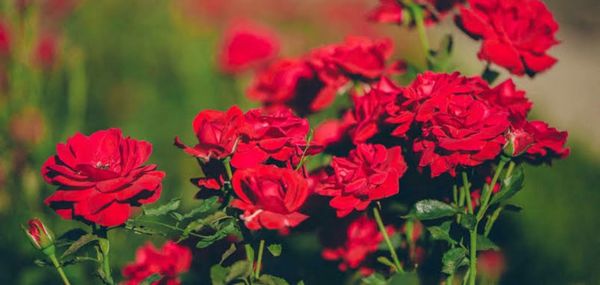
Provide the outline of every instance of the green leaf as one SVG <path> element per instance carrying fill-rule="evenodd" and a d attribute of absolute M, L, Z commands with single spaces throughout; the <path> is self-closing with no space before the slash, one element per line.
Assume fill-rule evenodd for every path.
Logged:
<path fill-rule="evenodd" d="M 260 276 L 260 277 L 255 283 L 255 284 L 264 285 L 289 285 L 289 284 L 286 280 L 275 276 L 264 274 Z"/>
<path fill-rule="evenodd" d="M 452 206 L 443 202 L 436 200 L 423 200 L 416 203 L 413 208 L 409 216 L 421 220 L 430 220 L 453 216 L 458 213 L 458 210 Z"/>
<path fill-rule="evenodd" d="M 489 238 L 482 235 L 478 235 L 477 238 L 477 251 L 496 250 L 496 251 L 500 249 L 499 248 L 493 241 L 492 242 Z"/>
<path fill-rule="evenodd" d="M 302 280 L 301 280 L 296 284 L 299 285 L 305 285 L 304 281 Z"/>
<path fill-rule="evenodd" d="M 468 250 L 458 247 L 460 248 L 454 248 L 449 250 L 443 255 L 442 260 L 443 267 L 442 268 L 442 272 L 451 275 L 455 273 L 459 268 L 468 264 L 468 259 L 466 256 Z"/>
<path fill-rule="evenodd" d="M 281 255 L 282 250 L 282 246 L 279 244 L 272 244 L 267 247 L 267 248 L 270 253 L 275 257 L 277 257 Z"/>
<path fill-rule="evenodd" d="M 523 188 L 524 184 L 524 172 L 522 166 L 517 166 L 512 172 L 511 176 L 505 178 L 502 182 L 502 189 L 497 193 L 493 197 L 490 203 L 490 205 L 501 203 L 505 202 L 517 193 Z"/>
<path fill-rule="evenodd" d="M 143 280 L 140 284 L 141 285 L 150 285 L 154 283 L 155 282 L 159 281 L 162 277 L 161 275 L 157 274 L 152 274 L 152 275 Z"/>
<path fill-rule="evenodd" d="M 232 243 L 229 248 L 225 251 L 221 257 L 219 264 L 221 264 L 237 250 L 236 244 Z"/>
<path fill-rule="evenodd" d="M 249 276 L 252 272 L 252 267 L 250 262 L 243 260 L 242 261 L 238 261 L 233 264 L 229 269 L 229 271 L 225 279 L 226 283 L 239 279 L 243 279 Z"/>
<path fill-rule="evenodd" d="M 366 285 L 386 285 L 387 283 L 387 281 L 384 276 L 378 273 L 374 273 L 368 276 L 369 277 L 362 278 L 362 283 Z"/>
<path fill-rule="evenodd" d="M 35 265 L 41 267 L 48 267 L 53 266 L 52 263 L 49 262 L 45 260 L 41 259 L 35 259 L 34 262 Z"/>
<path fill-rule="evenodd" d="M 439 226 L 435 226 L 427 227 L 427 229 L 431 235 L 432 239 L 437 240 L 441 240 L 446 241 L 450 244 L 453 245 L 457 243 L 450 235 L 450 230 L 452 222 L 453 221 L 446 221 Z"/>
<path fill-rule="evenodd" d="M 482 75 L 483 79 L 487 81 L 489 84 L 493 84 L 493 82 L 497 79 L 500 74 L 500 73 L 489 68 L 491 67 L 487 66 Z"/>
<path fill-rule="evenodd" d="M 226 283 L 226 278 L 229 273 L 229 268 L 224 267 L 218 264 L 213 266 L 212 266 L 210 270 L 210 277 L 213 285 L 225 285 Z"/>
<path fill-rule="evenodd" d="M 419 279 L 417 274 L 412 272 L 408 272 L 404 273 L 398 273 L 392 276 L 387 283 L 389 285 L 418 285 L 420 284 Z"/>
<path fill-rule="evenodd" d="M 453 40 L 452 35 L 446 35 L 440 43 L 439 49 L 431 54 L 429 58 L 430 65 L 431 65 L 434 71 L 447 71 L 450 66 L 453 47 Z"/>
<path fill-rule="evenodd" d="M 169 213 L 178 209 L 182 201 L 178 198 L 174 198 L 169 202 L 168 203 L 155 208 L 145 209 L 143 211 L 145 216 L 160 216 L 165 215 Z"/>
<path fill-rule="evenodd" d="M 81 236 L 78 240 L 72 243 L 62 255 L 61 258 L 63 258 L 76 252 L 86 245 L 94 241 L 97 241 L 97 236 L 96 236 L 92 234 L 86 234 L 82 236 Z"/>
<path fill-rule="evenodd" d="M 199 214 L 208 212 L 213 209 L 213 207 L 217 204 L 219 197 L 215 196 L 204 200 L 202 200 L 202 202 L 199 206 L 184 214 L 183 214 L 182 218 L 184 219 L 188 219 L 196 217 Z"/>
<path fill-rule="evenodd" d="M 470 214 L 462 214 L 460 221 L 460 225 L 466 229 L 469 230 L 473 230 L 475 227 L 477 223 L 476 217 L 474 215 Z"/>
<path fill-rule="evenodd" d="M 395 264 L 390 260 L 386 257 L 385 256 L 381 256 L 377 258 L 377 261 L 382 264 L 387 266 L 395 270 L 396 268 Z"/>

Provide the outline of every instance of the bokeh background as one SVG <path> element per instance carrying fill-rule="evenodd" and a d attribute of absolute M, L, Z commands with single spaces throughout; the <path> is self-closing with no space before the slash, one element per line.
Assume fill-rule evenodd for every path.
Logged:
<path fill-rule="evenodd" d="M 81 224 L 62 220 L 41 202 L 54 190 L 44 184 L 39 174 L 40 165 L 54 150 L 55 145 L 77 131 L 87 133 L 110 127 L 121 127 L 126 135 L 150 141 L 155 147 L 151 161 L 169 174 L 164 182 L 163 203 L 173 197 L 182 197 L 185 207 L 193 207 L 196 188 L 187 181 L 199 173 L 196 162 L 171 145 L 174 136 L 179 135 L 186 141 L 192 141 L 191 121 L 199 110 L 210 108 L 223 109 L 234 103 L 248 109 L 253 105 L 242 96 L 251 74 L 243 74 L 235 78 L 219 72 L 216 59 L 223 33 L 231 23 L 242 20 L 254 22 L 273 30 L 281 40 L 281 55 L 298 55 L 313 47 L 342 40 L 345 35 L 390 36 L 396 43 L 396 58 L 419 52 L 415 33 L 399 28 L 365 22 L 365 14 L 378 0 L 14 0 L 1 0 L 0 24 L 9 28 L 12 49 L 0 52 L 0 237 L 0 284 L 56 284 L 58 280 L 51 268 L 38 268 L 32 261 L 41 257 L 31 246 L 18 226 L 33 216 L 39 216 L 58 234 Z M 546 0 L 561 26 L 558 38 L 563 42 L 550 52 L 560 60 L 555 67 L 533 79 L 518 79 L 519 85 L 535 103 L 534 116 L 570 132 L 571 157 L 550 167 L 530 167 L 526 172 L 526 189 L 516 197 L 516 203 L 525 209 L 519 213 L 504 214 L 493 232 L 493 238 L 503 247 L 507 260 L 507 270 L 502 279 L 502 284 L 600 284 L 600 97 L 596 93 L 600 88 L 600 17 L 600 2 L 595 0 Z M 301 236 L 287 242 L 284 253 L 288 266 L 274 269 L 305 280 L 306 284 L 340 284 L 344 278 L 335 265 L 319 260 L 320 248 L 315 237 Z M 479 44 L 467 38 L 449 20 L 429 31 L 434 44 L 447 32 L 456 36 L 454 64 L 465 74 L 479 74 L 484 66 L 475 56 Z M 134 249 L 149 238 L 122 232 L 111 236 L 118 253 L 113 252 L 114 271 L 134 258 Z M 85 273 L 93 271 L 93 264 L 84 264 L 66 268 L 75 284 L 91 284 Z M 197 285 L 204 271 L 188 273 L 184 280 Z M 209 258 L 196 258 L 202 262 L 215 262 Z M 159 245 L 165 239 L 152 238 Z M 0 47 L 4 33 L 0 28 Z"/>

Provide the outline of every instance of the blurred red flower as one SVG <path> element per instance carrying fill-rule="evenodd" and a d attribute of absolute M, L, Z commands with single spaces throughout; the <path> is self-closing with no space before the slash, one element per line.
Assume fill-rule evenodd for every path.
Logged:
<path fill-rule="evenodd" d="M 482 276 L 488 280 L 492 281 L 498 281 L 506 269 L 506 263 L 504 255 L 501 251 L 488 250 L 480 253 L 477 259 L 477 270 Z"/>
<path fill-rule="evenodd" d="M 47 70 L 52 68 L 57 59 L 58 53 L 58 39 L 54 36 L 48 35 L 44 35 L 38 39 L 34 49 L 33 58 L 35 64 L 40 67 Z"/>
<path fill-rule="evenodd" d="M 553 66 L 557 60 L 553 57 L 547 54 L 548 49 L 559 43 L 554 37 L 559 27 L 552 14 L 541 0 L 468 0 L 469 8 L 463 7 L 457 20 L 460 27 L 473 38 L 484 40 L 478 56 L 482 60 L 491 62 L 506 68 L 515 75 L 532 75 L 546 70 Z"/>
<path fill-rule="evenodd" d="M 380 0 L 378 6 L 369 12 L 368 19 L 375 22 L 398 24 L 403 24 L 406 19 L 410 19 L 408 8 L 402 1 L 394 0 Z M 446 14 L 465 0 L 415 0 L 414 3 L 420 5 L 424 10 L 424 15 L 426 23 L 430 24 L 438 21 Z"/>
<path fill-rule="evenodd" d="M 140 284 L 149 277 L 155 274 L 160 275 L 160 279 L 150 284 L 155 285 L 177 285 L 181 284 L 178 276 L 182 273 L 187 272 L 191 266 L 192 256 L 191 250 L 172 241 L 167 241 L 162 248 L 158 249 L 150 242 L 139 248 L 136 252 L 135 262 L 124 267 L 122 271 L 123 276 L 127 279 L 123 284 L 128 285 L 135 285 Z"/>
<path fill-rule="evenodd" d="M 61 143 L 56 146 L 56 155 L 50 157 L 43 165 L 41 171 L 46 182 L 59 186 L 58 190 L 46 199 L 45 203 L 55 210 L 63 219 L 78 219 L 88 223 L 94 223 L 106 227 L 122 225 L 128 219 L 132 206 L 137 206 L 154 202 L 159 199 L 162 187 L 161 182 L 166 173 L 156 170 L 157 166 L 153 164 L 144 165 L 153 150 L 150 143 L 123 137 L 120 129 L 109 129 L 95 132 L 89 136 L 78 133 L 68 139 L 66 143 Z"/>
<path fill-rule="evenodd" d="M 214 110 L 205 110 L 198 113 L 193 122 L 193 128 L 199 143 L 192 148 L 182 143 L 178 136 L 175 139 L 175 145 L 191 155 L 199 158 L 206 162 L 213 158 L 222 159 L 232 154 L 239 140 L 239 136 L 244 134 L 245 119 L 242 112 L 237 106 L 233 106 L 226 112 Z"/>
<path fill-rule="evenodd" d="M 0 56 L 8 56 L 10 52 L 11 44 L 11 35 L 10 30 L 7 24 L 4 22 L 0 20 Z"/>
<path fill-rule="evenodd" d="M 257 230 L 263 228 L 273 230 L 278 230 L 283 233 L 287 233 L 289 229 L 296 226 L 309 217 L 299 212 L 310 193 L 309 192 L 307 180 L 294 170 L 286 168 L 280 168 L 270 165 L 260 165 L 253 168 L 242 169 L 235 171 L 232 181 L 233 190 L 238 197 L 230 204 L 234 207 L 243 210 L 242 219 L 249 230 Z"/>
<path fill-rule="evenodd" d="M 376 252 L 380 244 L 383 240 L 383 236 L 379 231 L 375 221 L 365 216 L 362 216 L 351 221 L 341 236 L 337 230 L 334 238 L 339 240 L 335 245 L 327 246 L 322 250 L 322 255 L 324 259 L 333 261 L 340 260 L 339 269 L 343 271 L 350 269 L 359 269 L 362 275 L 366 276 L 374 271 L 364 263 L 369 254 Z M 394 229 L 389 225 L 386 229 L 388 235 L 394 235 Z"/>
<path fill-rule="evenodd" d="M 226 31 L 221 47 L 219 61 L 219 65 L 221 70 L 227 73 L 236 73 L 245 71 L 252 68 L 258 67 L 276 56 L 279 50 L 279 41 L 273 32 L 266 28 L 250 22 L 239 22 L 233 25 Z"/>
<path fill-rule="evenodd" d="M 355 210 L 362 211 L 366 209 L 371 202 L 395 195 L 399 192 L 399 180 L 407 169 L 400 147 L 394 147 L 387 149 L 382 145 L 360 144 L 350 152 L 348 157 L 334 157 L 332 163 L 333 175 L 316 187 L 317 194 L 333 197 L 330 202 L 330 206 L 336 209 L 338 217 L 343 217 Z"/>

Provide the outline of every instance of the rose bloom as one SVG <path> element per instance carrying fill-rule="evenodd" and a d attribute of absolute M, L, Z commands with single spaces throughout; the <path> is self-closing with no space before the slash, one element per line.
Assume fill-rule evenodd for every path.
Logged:
<path fill-rule="evenodd" d="M 270 165 L 260 165 L 253 168 L 242 169 L 235 171 L 232 180 L 233 189 L 237 197 L 231 204 L 231 206 L 244 211 L 241 217 L 248 229 L 253 230 L 258 230 L 262 228 L 273 230 L 278 230 L 283 233 L 287 233 L 289 229 L 296 226 L 309 217 L 299 212 L 310 193 L 309 192 L 307 180 L 294 170 L 286 168 L 280 168 Z"/>
<path fill-rule="evenodd" d="M 403 24 L 407 16 L 410 12 L 406 6 L 401 1 L 395 0 L 380 0 L 378 6 L 369 12 L 368 19 L 375 22 L 397 24 Z M 465 0 L 415 0 L 414 2 L 424 8 L 424 15 L 426 24 L 431 24 L 439 21 L 441 17 L 442 17 Z"/>
<path fill-rule="evenodd" d="M 89 136 L 78 133 L 68 139 L 66 143 L 61 143 L 56 146 L 56 155 L 51 156 L 43 165 L 41 171 L 46 182 L 58 186 L 58 190 L 46 199 L 45 203 L 55 210 L 63 219 L 78 219 L 88 223 L 94 223 L 106 227 L 117 226 L 125 223 L 131 213 L 131 207 L 154 202 L 159 199 L 162 187 L 161 182 L 166 173 L 156 170 L 157 166 L 153 164 L 143 165 L 148 159 L 152 151 L 152 147 L 150 143 L 122 136 L 121 129 L 109 129 L 95 132 Z"/>
<path fill-rule="evenodd" d="M 510 114 L 510 121 L 513 122 L 524 120 L 527 116 L 532 107 L 533 103 L 526 97 L 525 91 L 519 90 L 517 89 L 515 84 L 512 79 L 508 79 L 489 91 L 484 93 L 483 96 L 487 100 L 508 110 Z"/>
<path fill-rule="evenodd" d="M 269 159 L 284 162 L 290 161 L 295 164 L 298 163 L 300 158 L 307 146 L 306 137 L 309 131 L 309 125 L 308 120 L 298 117 L 292 113 L 290 109 L 283 107 L 270 110 L 262 108 L 250 110 L 245 114 L 245 118 L 248 128 L 248 136 L 240 141 L 231 161 L 232 165 L 237 168 L 245 168 L 255 166 Z M 307 154 L 313 154 L 319 151 L 319 147 L 313 145 L 307 150 Z"/>
<path fill-rule="evenodd" d="M 172 241 L 167 241 L 162 248 L 158 249 L 150 242 L 139 248 L 136 252 L 135 262 L 124 267 L 122 271 L 123 276 L 127 279 L 123 284 L 128 285 L 135 285 L 140 284 L 149 277 L 155 274 L 160 275 L 160 279 L 150 284 L 153 285 L 177 285 L 181 284 L 178 276 L 182 273 L 187 272 L 191 266 L 192 256 L 191 250 Z"/>
<path fill-rule="evenodd" d="M 375 221 L 365 216 L 362 216 L 351 221 L 343 233 L 342 237 L 336 227 L 335 238 L 337 239 L 342 238 L 333 244 L 325 247 L 322 252 L 323 258 L 330 261 L 340 260 L 341 262 L 338 267 L 341 271 L 345 271 L 349 269 L 359 269 L 362 275 L 367 276 L 374 271 L 365 264 L 368 256 L 378 250 L 379 245 L 383 240 L 383 236 L 379 231 Z M 388 235 L 394 235 L 394 229 L 389 226 L 386 229 Z"/>
<path fill-rule="evenodd" d="M 175 139 L 175 145 L 191 155 L 199 158 L 206 162 L 213 158 L 222 159 L 232 154 L 240 136 L 244 133 L 244 129 L 245 123 L 242 111 L 237 106 L 233 106 L 226 112 L 214 110 L 205 110 L 198 113 L 193 122 L 193 128 L 199 143 L 192 148 L 182 143 L 178 136 Z"/>
<path fill-rule="evenodd" d="M 489 90 L 487 83 L 478 77 L 463 77 L 459 73 L 447 74 L 440 74 L 429 72 L 420 76 L 426 77 L 434 83 L 425 89 L 428 98 L 421 103 L 416 113 L 415 120 L 420 126 L 420 135 L 415 139 L 413 150 L 419 157 L 419 168 L 429 167 L 432 178 L 445 173 L 455 176 L 458 167 L 471 167 L 480 165 L 487 161 L 495 159 L 500 153 L 505 142 L 504 133 L 508 130 L 510 123 L 508 119 L 509 113 L 506 109 L 496 105 L 482 97 L 482 93 Z"/>
<path fill-rule="evenodd" d="M 253 67 L 257 67 L 276 56 L 279 50 L 279 42 L 275 35 L 269 30 L 265 28 L 249 22 L 241 22 L 233 25 L 226 31 L 221 48 L 219 59 L 219 65 L 222 71 L 229 73 L 235 73 L 242 72 Z"/>
<path fill-rule="evenodd" d="M 387 149 L 382 145 L 360 144 L 354 150 L 350 151 L 348 157 L 334 157 L 332 163 L 333 173 L 332 178 L 317 186 L 316 190 L 317 194 L 333 197 L 330 202 L 330 206 L 336 209 L 336 213 L 338 217 L 346 216 L 354 210 L 362 211 L 366 209 L 372 201 L 381 199 L 395 195 L 399 192 L 399 180 L 407 169 L 400 147 L 394 147 Z"/>
<path fill-rule="evenodd" d="M 526 132 L 533 136 L 533 143 L 527 150 L 524 155 L 529 162 L 534 164 L 545 163 L 549 163 L 554 159 L 563 159 L 569 156 L 571 150 L 565 146 L 568 135 L 567 131 L 560 131 L 549 126 L 546 122 L 540 121 L 532 121 L 527 123 L 521 128 Z"/>
<path fill-rule="evenodd" d="M 547 70 L 555 64 L 557 60 L 546 52 L 553 46 L 559 43 L 555 37 L 558 26 L 551 13 L 542 1 L 538 0 L 468 0 L 470 8 L 462 7 L 458 23 L 463 30 L 472 37 L 483 41 L 478 57 L 482 60 L 494 63 L 506 68 L 515 75 L 534 74 Z"/>
<path fill-rule="evenodd" d="M 10 53 L 11 43 L 11 36 L 10 31 L 8 25 L 4 22 L 0 20 L 0 56 L 6 56 Z"/>

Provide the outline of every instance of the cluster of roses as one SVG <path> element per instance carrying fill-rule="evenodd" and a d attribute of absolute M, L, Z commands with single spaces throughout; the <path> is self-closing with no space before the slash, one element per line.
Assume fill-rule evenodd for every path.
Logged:
<path fill-rule="evenodd" d="M 330 197 L 329 204 L 339 218 L 346 217 L 344 242 L 323 250 L 323 257 L 330 260 L 341 260 L 340 269 L 360 268 L 364 274 L 372 271 L 364 265 L 365 259 L 377 249 L 385 233 L 404 232 L 414 243 L 422 230 L 379 226 L 372 218 L 360 214 L 375 202 L 399 194 L 402 176 L 410 169 L 430 180 L 454 176 L 465 169 L 476 168 L 486 169 L 503 155 L 518 161 L 537 164 L 568 156 L 570 150 L 565 147 L 567 134 L 550 127 L 545 122 L 527 120 L 532 104 L 510 78 L 494 87 L 479 76 L 468 77 L 457 73 L 423 72 L 407 86 L 400 86 L 391 78 L 406 67 L 399 61 L 390 61 L 393 49 L 391 39 L 373 40 L 360 37 L 349 37 L 342 43 L 318 48 L 301 57 L 277 59 L 258 71 L 247 95 L 262 103 L 262 107 L 244 112 L 235 106 L 226 111 L 206 110 L 199 113 L 192 123 L 197 143 L 190 147 L 175 137 L 175 145 L 199 160 L 204 176 L 191 180 L 200 188 L 199 197 L 216 196 L 241 211 L 240 218 L 249 230 L 269 229 L 285 234 L 312 215 L 304 206 L 310 195 Z M 42 167 L 42 173 L 47 182 L 59 187 L 45 202 L 64 218 L 79 220 L 104 227 L 122 226 L 131 214 L 132 207 L 153 202 L 159 198 L 165 173 L 157 170 L 156 165 L 144 165 L 151 152 L 151 144 L 122 136 L 118 128 L 95 132 L 89 136 L 78 134 L 57 145 L 56 152 Z M 466 31 L 485 40 L 479 58 L 504 66 L 517 75 L 532 74 L 548 68 L 554 61 L 544 53 L 554 42 L 555 23 L 546 8 L 537 0 L 516 1 L 510 0 L 481 1 L 469 0 L 470 7 L 461 7 L 461 15 L 458 19 Z M 402 1 L 383 1 L 370 17 L 376 21 L 403 22 L 405 8 L 421 5 L 431 23 L 463 1 L 418 1 L 405 7 Z M 157 251 L 150 246 L 138 253 L 138 265 L 127 267 L 123 272 L 132 279 L 139 280 L 157 272 L 169 280 L 176 280 L 176 274 L 189 268 L 189 252 L 182 261 L 169 263 L 165 257 L 160 266 L 147 265 L 156 260 Z M 303 117 L 332 107 L 336 99 L 350 95 L 351 105 L 339 109 L 340 118 L 323 121 L 311 136 L 308 119 Z M 309 170 L 305 163 L 308 157 L 322 153 L 334 155 L 330 164 Z M 235 63 L 244 66 L 271 52 L 237 56 Z M 168 242 L 163 251 L 190 251 Z M 507 22 L 507 15 L 515 18 Z"/>

